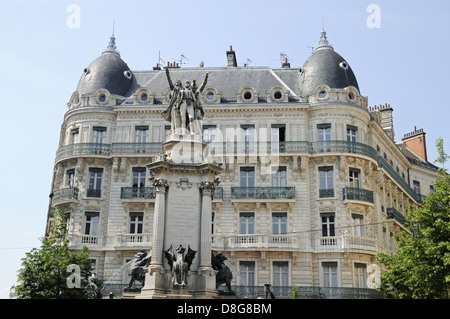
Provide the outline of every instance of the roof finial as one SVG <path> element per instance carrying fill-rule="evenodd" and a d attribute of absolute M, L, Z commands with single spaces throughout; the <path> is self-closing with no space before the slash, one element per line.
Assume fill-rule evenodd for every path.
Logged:
<path fill-rule="evenodd" d="M 318 45 L 315 49 L 314 51 L 316 51 L 320 49 L 328 48 L 333 49 L 333 47 L 329 42 L 327 39 L 327 37 L 325 29 L 323 28 L 321 32 L 320 40 Z"/>
<path fill-rule="evenodd" d="M 116 54 L 120 56 L 120 54 L 118 50 L 117 49 L 115 42 L 116 39 L 114 34 L 115 32 L 115 19 L 113 22 L 113 31 L 111 37 L 110 36 L 110 41 L 107 47 L 103 52 L 104 53 L 112 53 Z"/>

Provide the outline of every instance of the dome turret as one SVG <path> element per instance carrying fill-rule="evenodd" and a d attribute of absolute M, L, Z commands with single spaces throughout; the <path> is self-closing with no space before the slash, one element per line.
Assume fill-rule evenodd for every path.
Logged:
<path fill-rule="evenodd" d="M 333 89 L 343 89 L 350 86 L 354 86 L 359 92 L 359 87 L 355 76 L 348 62 L 334 50 L 333 46 L 328 42 L 325 30 L 322 30 L 320 40 L 318 46 L 316 46 L 313 53 L 308 59 L 300 70 L 300 75 L 299 82 L 300 88 L 304 94 L 310 94 L 316 90 L 318 86 L 326 85 Z"/>
<path fill-rule="evenodd" d="M 93 94 L 99 89 L 107 89 L 111 94 L 123 96 L 127 94 L 131 87 L 133 79 L 133 75 L 127 64 L 121 59 L 120 54 L 117 50 L 115 43 L 116 38 L 112 34 L 109 44 L 100 57 L 93 61 L 88 67 L 84 69 L 83 74 L 80 79 L 78 84 L 77 91 L 81 94 Z"/>

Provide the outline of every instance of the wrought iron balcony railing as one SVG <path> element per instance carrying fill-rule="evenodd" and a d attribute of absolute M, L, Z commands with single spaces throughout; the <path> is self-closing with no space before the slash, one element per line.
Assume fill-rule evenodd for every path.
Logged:
<path fill-rule="evenodd" d="M 295 199 L 295 187 L 231 187 L 231 198 L 234 199 Z"/>
<path fill-rule="evenodd" d="M 368 190 L 360 188 L 356 188 L 346 187 L 343 190 L 343 199 L 346 200 L 354 200 L 363 201 L 371 203 L 374 203 L 374 200 L 373 191 Z"/>
<path fill-rule="evenodd" d="M 87 197 L 96 198 L 101 198 L 101 190 L 99 189 L 87 189 Z"/>
<path fill-rule="evenodd" d="M 78 196 L 79 190 L 78 188 L 71 187 L 69 188 L 65 188 L 54 191 L 54 193 L 52 199 L 53 204 L 57 204 L 63 202 L 75 200 L 78 200 Z"/>
<path fill-rule="evenodd" d="M 121 190 L 121 199 L 138 199 L 136 198 L 145 199 L 154 199 L 155 197 L 155 188 L 153 187 L 122 187 Z"/>
<path fill-rule="evenodd" d="M 112 143 L 111 150 L 112 155 L 130 155 L 153 154 L 160 154 L 163 152 L 162 143 L 157 142 L 153 143 Z"/>
<path fill-rule="evenodd" d="M 331 198 L 335 196 L 334 193 L 334 189 L 319 189 L 319 198 Z"/>
<path fill-rule="evenodd" d="M 407 222 L 406 217 L 403 216 L 398 210 L 393 207 L 389 207 L 391 208 L 387 208 L 387 215 L 389 219 L 393 219 L 400 223 L 402 225 L 406 223 Z"/>
<path fill-rule="evenodd" d="M 111 152 L 111 144 L 89 143 L 78 143 L 76 144 L 72 144 L 63 146 L 57 150 L 56 157 L 56 162 L 64 158 L 76 156 L 110 156 Z"/>

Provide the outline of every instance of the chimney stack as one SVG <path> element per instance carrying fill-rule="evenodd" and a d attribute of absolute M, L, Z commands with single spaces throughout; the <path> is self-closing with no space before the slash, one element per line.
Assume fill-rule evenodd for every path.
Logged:
<path fill-rule="evenodd" d="M 228 62 L 227 66 L 230 67 L 237 67 L 237 61 L 235 51 L 233 50 L 231 44 L 230 46 L 230 50 L 226 52 L 227 56 L 227 62 Z"/>
<path fill-rule="evenodd" d="M 426 133 L 422 130 L 424 129 L 418 129 L 414 126 L 414 131 L 409 133 L 405 134 L 403 139 L 402 140 L 402 141 L 406 147 L 423 160 L 427 162 L 427 152 L 425 135 Z"/>

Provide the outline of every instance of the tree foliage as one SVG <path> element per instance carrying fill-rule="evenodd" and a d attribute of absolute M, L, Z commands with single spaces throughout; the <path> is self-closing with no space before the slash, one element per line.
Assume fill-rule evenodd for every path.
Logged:
<path fill-rule="evenodd" d="M 91 263 L 87 247 L 84 247 L 80 254 L 69 250 L 69 243 L 66 237 L 67 227 L 65 216 L 63 211 L 58 210 L 54 213 L 56 221 L 49 236 L 43 239 L 40 249 L 35 248 L 28 252 L 22 260 L 22 268 L 18 271 L 17 284 L 11 287 L 10 297 L 22 299 L 84 299 L 91 297 L 91 293 L 87 288 L 87 280 L 91 274 Z M 78 288 L 68 284 L 68 278 L 75 277 L 69 265 L 76 265 L 80 271 L 80 284 Z"/>
<path fill-rule="evenodd" d="M 379 262 L 385 266 L 386 270 L 381 277 L 381 290 L 389 297 L 426 299 L 433 298 L 447 298 L 450 290 L 450 177 L 443 168 L 438 170 L 439 177 L 434 184 L 434 191 L 425 198 L 423 206 L 419 207 L 411 206 L 406 226 L 411 233 L 403 232 L 396 237 L 398 250 L 394 256 L 379 254 Z M 440 154 L 439 163 L 444 164 L 447 157 L 443 151 L 443 145 L 441 140 L 441 148 L 437 150 Z"/>

